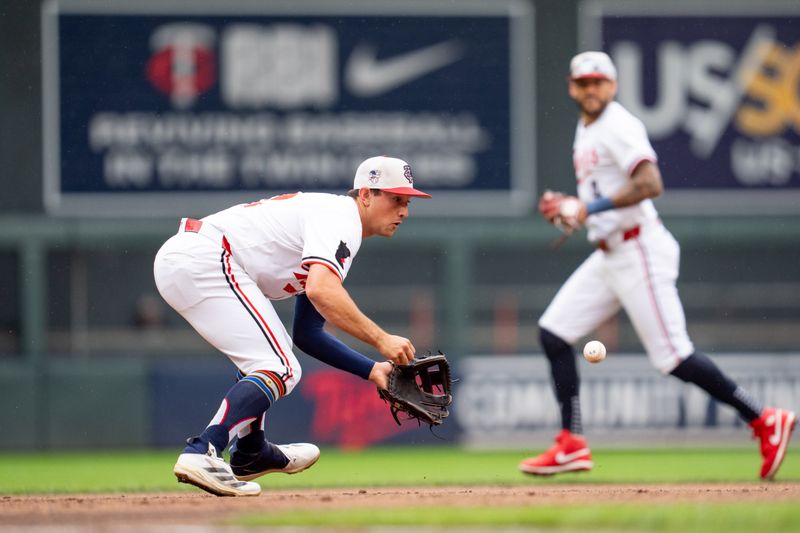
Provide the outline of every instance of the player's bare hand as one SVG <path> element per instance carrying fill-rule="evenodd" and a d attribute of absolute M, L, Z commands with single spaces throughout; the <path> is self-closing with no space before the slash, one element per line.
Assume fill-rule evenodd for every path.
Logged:
<path fill-rule="evenodd" d="M 540 200 L 539 205 L 539 210 L 543 217 L 562 231 L 568 234 L 573 232 L 579 228 L 585 221 L 587 217 L 587 209 L 585 203 L 576 197 L 565 195 L 561 193 L 549 191 L 545 191 Z"/>
<path fill-rule="evenodd" d="M 402 365 L 408 364 L 414 358 L 415 352 L 415 348 L 409 339 L 397 335 L 386 334 L 379 342 L 377 348 L 383 356 L 397 364 Z"/>
<path fill-rule="evenodd" d="M 388 389 L 388 377 L 392 370 L 393 366 L 389 361 L 375 363 L 371 371 L 368 379 L 376 385 L 380 389 Z"/>
<path fill-rule="evenodd" d="M 539 211 L 541 214 L 548 222 L 553 223 L 554 219 L 558 215 L 561 202 L 565 196 L 563 193 L 546 190 L 541 197 L 538 206 Z"/>

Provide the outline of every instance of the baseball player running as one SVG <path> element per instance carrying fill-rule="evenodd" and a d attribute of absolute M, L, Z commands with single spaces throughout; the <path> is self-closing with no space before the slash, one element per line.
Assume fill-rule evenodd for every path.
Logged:
<path fill-rule="evenodd" d="M 540 319 L 540 341 L 550 365 L 555 393 L 561 411 L 562 429 L 555 440 L 555 445 L 541 455 L 523 460 L 518 467 L 527 474 L 544 475 L 592 469 L 591 453 L 582 429 L 579 398 L 579 379 L 572 345 L 621 309 L 625 309 L 652 363 L 659 371 L 698 386 L 718 401 L 732 406 L 749 425 L 760 442 L 763 461 L 760 473 L 761 479 L 772 479 L 780 467 L 797 420 L 794 412 L 762 406 L 719 369 L 706 354 L 696 351 L 686 331 L 684 311 L 675 285 L 679 269 L 679 245 L 660 221 L 651 199 L 660 195 L 663 187 L 656 156 L 642 122 L 616 102 L 616 70 L 608 54 L 591 51 L 575 55 L 570 64 L 569 93 L 581 111 L 572 148 L 578 197 L 545 191 L 538 206 L 544 218 L 570 232 L 584 223 L 596 249 L 565 282 Z"/>
<path fill-rule="evenodd" d="M 330 365 L 374 382 L 379 388 L 386 388 L 391 362 L 376 362 L 353 350 L 323 330 L 325 320 L 377 349 L 388 360 L 403 365 L 414 358 L 415 348 L 409 339 L 387 333 L 360 311 L 342 285 L 364 238 L 376 235 L 391 237 L 408 216 L 411 197 L 431 197 L 413 187 L 411 167 L 403 160 L 383 156 L 366 159 L 356 170 L 353 188 L 346 196 L 300 192 L 238 205 L 198 220 L 183 218 L 177 232 L 158 250 L 154 265 L 155 282 L 161 295 L 200 335 L 229 358 L 238 370 L 238 379 L 201 435 L 189 438 L 173 469 L 177 478 L 218 496 L 256 496 L 262 488 L 252 480 L 270 472 L 296 473 L 311 467 L 321 455 L 316 445 L 305 443 L 277 445 L 267 441 L 264 431 L 265 412 L 274 402 L 293 391 L 303 372 L 292 350 L 293 345 Z M 296 297 L 292 336 L 284 327 L 270 301 Z M 222 452 L 235 437 L 228 465 L 222 458 Z"/>

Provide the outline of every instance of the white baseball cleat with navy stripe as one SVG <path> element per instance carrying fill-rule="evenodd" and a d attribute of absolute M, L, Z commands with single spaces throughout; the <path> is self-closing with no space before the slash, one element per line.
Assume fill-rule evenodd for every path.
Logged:
<path fill-rule="evenodd" d="M 249 481 L 269 473 L 280 473 L 293 474 L 301 472 L 313 466 L 318 460 L 320 456 L 320 450 L 316 445 L 308 443 L 294 443 L 292 444 L 277 445 L 267 444 L 279 449 L 286 458 L 286 464 L 274 464 L 263 454 L 259 452 L 248 454 L 235 449 L 231 450 L 231 468 L 238 480 Z"/>
<path fill-rule="evenodd" d="M 280 450 L 285 454 L 289 461 L 286 467 L 275 471 L 290 474 L 298 473 L 305 470 L 315 464 L 320 456 L 320 450 L 316 445 L 308 443 L 295 443 L 293 444 L 277 445 Z"/>
<path fill-rule="evenodd" d="M 207 454 L 193 453 L 181 453 L 174 467 L 174 472 L 179 482 L 191 484 L 217 496 L 258 496 L 262 490 L 259 484 L 240 480 L 235 477 L 230 467 L 222 458 L 218 457 L 215 447 L 209 443 Z"/>

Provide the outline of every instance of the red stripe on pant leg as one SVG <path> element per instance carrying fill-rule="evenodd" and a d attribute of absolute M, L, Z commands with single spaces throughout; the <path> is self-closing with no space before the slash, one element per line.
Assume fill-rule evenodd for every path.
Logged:
<path fill-rule="evenodd" d="M 253 313 L 257 316 L 260 321 L 261 325 L 265 328 L 273 342 L 276 350 L 283 361 L 288 370 L 289 376 L 293 376 L 293 370 L 286 355 L 283 352 L 273 333 L 259 312 L 242 290 L 235 278 L 230 261 L 230 252 L 226 250 L 226 261 L 228 272 L 234 288 L 240 296 L 247 304 Z"/>
<path fill-rule="evenodd" d="M 661 312 L 653 285 L 646 255 L 644 250 L 639 240 L 634 241 L 641 256 L 644 270 L 645 271 L 648 289 L 658 322 L 663 334 L 664 335 L 671 350 L 673 357 L 680 359 L 676 349 L 673 344 Z"/>

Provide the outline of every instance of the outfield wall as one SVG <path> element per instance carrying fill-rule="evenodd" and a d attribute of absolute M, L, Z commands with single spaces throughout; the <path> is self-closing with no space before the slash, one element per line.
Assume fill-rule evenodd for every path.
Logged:
<path fill-rule="evenodd" d="M 179 447 L 186 438 L 202 430 L 235 379 L 231 364 L 220 360 L 123 360 L 108 364 L 53 364 L 43 376 L 6 368 L 0 374 L 0 424 L 9 429 L 0 435 L 0 449 L 17 450 L 44 449 Z M 454 444 L 482 448 L 541 448 L 559 429 L 558 411 L 550 386 L 549 371 L 542 354 L 518 356 L 486 356 L 457 359 L 454 363 L 455 393 L 450 419 L 432 432 L 409 421 L 398 427 L 370 383 L 326 366 L 306 356 L 301 356 L 304 372 L 301 383 L 292 394 L 276 403 L 268 413 L 267 433 L 276 442 L 306 441 L 353 450 L 376 445 L 425 445 Z M 586 432 L 604 446 L 747 445 L 750 432 L 730 408 L 718 405 L 698 389 L 658 374 L 641 354 L 612 354 L 601 364 L 593 365 L 580 361 L 583 419 Z M 728 354 L 714 356 L 715 362 L 765 404 L 797 409 L 800 405 L 800 353 L 786 354 Z M 38 381 L 47 393 L 33 396 L 31 383 Z"/>

